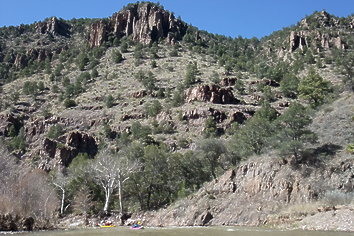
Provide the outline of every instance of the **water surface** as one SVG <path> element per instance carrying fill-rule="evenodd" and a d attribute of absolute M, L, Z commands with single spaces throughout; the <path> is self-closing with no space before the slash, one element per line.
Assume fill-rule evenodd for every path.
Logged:
<path fill-rule="evenodd" d="M 273 230 L 258 228 L 229 227 L 180 227 L 172 228 L 168 227 L 164 228 L 147 228 L 140 230 L 134 230 L 124 227 L 117 227 L 115 228 L 102 228 L 92 229 L 76 230 L 54 231 L 36 232 L 19 234 L 19 235 L 38 236 L 85 236 L 83 235 L 92 236 L 96 236 L 100 235 L 105 236 L 134 236 L 138 235 L 147 236 L 196 236 L 200 235 L 207 236 L 350 236 L 354 235 L 353 233 L 337 232 L 306 231 L 294 230 L 287 231 Z"/>

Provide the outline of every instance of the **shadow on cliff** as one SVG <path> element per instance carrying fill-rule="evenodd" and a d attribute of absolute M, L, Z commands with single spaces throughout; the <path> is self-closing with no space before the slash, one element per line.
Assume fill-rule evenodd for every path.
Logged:
<path fill-rule="evenodd" d="M 316 148 L 310 149 L 307 150 L 303 152 L 302 158 L 297 161 L 291 161 L 292 167 L 295 169 L 297 169 L 299 165 L 305 165 L 309 167 L 322 168 L 324 168 L 325 163 L 327 160 L 335 157 L 338 151 L 343 149 L 343 147 L 339 145 L 328 143 L 330 144 L 325 144 Z"/>

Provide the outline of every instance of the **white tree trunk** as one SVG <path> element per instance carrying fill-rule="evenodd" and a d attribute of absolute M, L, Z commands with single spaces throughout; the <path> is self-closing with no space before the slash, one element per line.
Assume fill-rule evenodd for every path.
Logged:
<path fill-rule="evenodd" d="M 120 210 L 119 217 L 120 215 L 121 224 L 123 224 L 122 215 L 123 217 L 123 210 L 122 195 L 122 183 L 120 179 L 118 181 L 118 187 L 119 203 Z"/>
<path fill-rule="evenodd" d="M 105 192 L 105 200 L 104 209 L 103 209 L 106 214 L 108 211 L 109 205 L 111 194 L 111 188 L 107 187 L 107 190 Z"/>
<path fill-rule="evenodd" d="M 61 206 L 61 210 L 60 213 L 63 214 L 64 212 L 64 208 L 65 196 L 65 192 L 64 188 L 61 188 L 62 192 Z"/>

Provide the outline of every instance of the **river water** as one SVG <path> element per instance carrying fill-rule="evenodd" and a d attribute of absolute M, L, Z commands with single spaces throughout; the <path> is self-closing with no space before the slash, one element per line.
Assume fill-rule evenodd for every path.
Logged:
<path fill-rule="evenodd" d="M 147 228 L 140 230 L 132 230 L 128 228 L 120 227 L 115 228 L 103 228 L 79 230 L 51 231 L 18 234 L 20 235 L 37 236 L 96 236 L 100 235 L 105 236 L 135 236 L 139 235 L 144 236 L 197 236 L 201 235 L 206 236 L 353 236 L 354 234 L 341 232 L 328 232 L 291 230 L 289 231 L 272 230 L 259 228 L 226 227 L 197 227 L 155 228 Z"/>

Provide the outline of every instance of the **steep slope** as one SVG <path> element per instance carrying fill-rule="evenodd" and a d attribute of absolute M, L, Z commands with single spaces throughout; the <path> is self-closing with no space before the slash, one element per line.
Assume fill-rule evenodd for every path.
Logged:
<path fill-rule="evenodd" d="M 335 202 L 329 203 L 318 203 L 326 198 L 326 194 L 334 190 L 339 190 L 345 192 L 352 192 L 354 187 L 353 176 L 353 159 L 339 160 L 324 161 L 318 160 L 317 166 L 305 165 L 299 165 L 295 166 L 285 160 L 274 157 L 267 157 L 263 156 L 241 164 L 235 169 L 229 171 L 215 181 L 204 185 L 198 192 L 188 197 L 159 212 L 136 217 L 145 219 L 147 224 L 157 226 L 171 226 L 175 225 L 182 226 L 223 225 L 248 225 L 257 226 L 267 224 L 277 224 L 298 221 L 308 215 L 313 215 L 321 205 L 337 206 Z M 304 206 L 302 212 L 293 207 L 292 216 L 279 214 L 291 206 L 296 206 L 300 209 Z M 312 208 L 306 204 L 314 204 Z M 328 180 L 323 183 L 323 179 Z"/>
<path fill-rule="evenodd" d="M 72 165 L 95 161 L 101 150 L 110 150 L 114 153 L 140 162 L 140 170 L 131 176 L 126 187 L 126 213 L 156 209 L 169 205 L 177 199 L 197 191 L 186 200 L 188 204 L 180 202 L 150 218 L 148 223 L 169 225 L 246 224 L 257 225 L 273 221 L 278 222 L 284 208 L 323 199 L 328 191 L 339 189 L 341 193 L 353 192 L 352 154 L 343 150 L 353 143 L 352 117 L 353 105 L 353 17 L 339 18 L 324 12 L 317 12 L 296 24 L 262 39 L 230 38 L 202 31 L 185 23 L 158 5 L 148 2 L 129 5 L 106 19 L 80 19 L 66 20 L 53 17 L 38 23 L 16 27 L 4 27 L 0 29 L 0 136 L 20 164 L 53 173 L 58 170 L 66 174 Z M 240 133 L 257 139 L 260 134 L 256 129 L 276 121 L 294 104 L 304 104 L 313 114 L 313 122 L 309 128 L 318 135 L 318 143 L 304 147 L 304 158 L 297 163 L 290 154 L 281 159 L 268 139 L 256 151 L 244 144 L 246 152 L 232 150 L 232 144 L 242 144 Z M 312 76 L 320 79 L 319 85 L 311 95 L 320 96 L 318 107 L 299 90 L 301 82 Z M 94 196 L 90 210 L 99 214 L 103 193 L 87 172 L 85 180 Z M 222 153 L 215 160 L 200 152 L 203 142 L 211 140 L 212 147 Z M 269 117 L 251 129 L 246 129 L 259 110 Z M 70 197 L 66 203 L 73 203 L 80 186 L 75 189 L 68 189 Z M 240 160 L 246 159 L 255 153 L 264 155 L 239 164 Z M 216 181 L 206 184 L 198 191 L 202 184 L 212 179 L 214 175 L 223 175 Z M 74 184 L 83 183 L 81 177 L 74 176 Z M 214 160 L 216 166 L 211 172 L 209 165 Z M 280 129 L 272 123 L 271 133 Z M 329 180 L 324 185 L 320 182 L 324 179 Z M 113 204 L 119 200 L 114 196 Z"/>
<path fill-rule="evenodd" d="M 304 158 L 301 163 L 294 163 L 292 159 L 280 158 L 275 153 L 254 157 L 247 161 L 240 164 L 237 168 L 233 168 L 214 181 L 206 184 L 198 191 L 185 199 L 178 201 L 167 208 L 154 213 L 139 215 L 135 217 L 145 219 L 147 224 L 158 226 L 170 226 L 174 225 L 185 226 L 218 225 L 283 225 L 289 227 L 302 227 L 307 229 L 328 230 L 339 230 L 352 231 L 353 229 L 349 222 L 353 222 L 354 216 L 353 211 L 354 207 L 352 199 L 354 187 L 354 165 L 353 156 L 342 150 L 340 145 L 347 144 L 354 139 L 352 120 L 354 113 L 354 93 L 345 93 L 342 97 L 331 104 L 323 111 L 318 112 L 314 118 L 313 128 L 320 137 L 320 146 Z M 345 222 L 338 222 L 325 215 L 331 214 L 335 216 L 336 212 L 346 218 Z"/>

